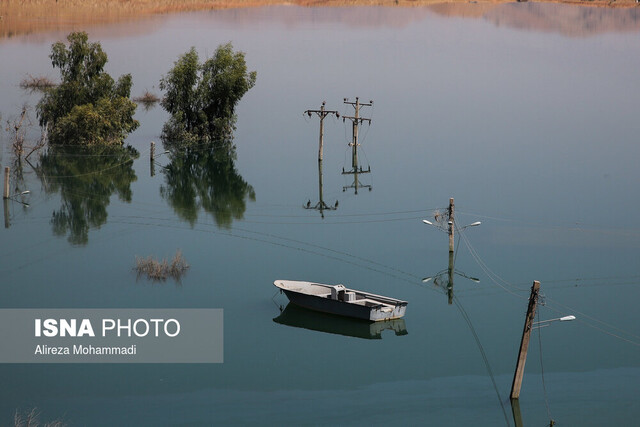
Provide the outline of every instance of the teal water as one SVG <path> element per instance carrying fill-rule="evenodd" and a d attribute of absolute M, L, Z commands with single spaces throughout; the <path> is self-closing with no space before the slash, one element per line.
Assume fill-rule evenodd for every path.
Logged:
<path fill-rule="evenodd" d="M 71 425 L 350 424 L 515 425 L 508 397 L 531 282 L 540 279 L 545 303 L 538 312 L 543 320 L 574 313 L 578 321 L 554 324 L 533 334 L 520 405 L 524 425 L 543 425 L 553 418 L 560 425 L 634 425 L 638 415 L 640 325 L 635 303 L 640 282 L 639 169 L 639 28 L 635 8 L 613 20 L 609 11 L 588 12 L 627 25 L 598 27 L 566 17 L 568 8 L 527 4 L 506 6 L 480 19 L 448 17 L 432 9 L 320 9 L 287 7 L 168 15 L 133 24 L 88 28 L 109 55 L 108 72 L 134 74 L 133 96 L 152 89 L 178 56 L 194 45 L 203 57 L 228 40 L 245 52 L 249 68 L 258 72 L 257 84 L 239 103 L 235 162 L 203 161 L 187 169 L 166 154 L 158 157 L 151 177 L 148 142 L 157 141 L 166 114 L 158 107 L 136 112 L 142 126 L 128 138 L 131 162 L 108 153 L 33 157 L 13 183 L 32 192 L 22 203 L 9 202 L 0 252 L 0 307 L 223 308 L 225 321 L 225 363 L 218 365 L 1 365 L 0 425 L 10 424 L 15 411 L 40 407 L 42 420 L 61 418 Z M 290 323 L 276 322 L 288 301 L 271 284 L 277 278 L 336 283 L 410 301 L 400 335 L 390 328 L 373 334 L 357 325 L 299 313 Z M 17 85 L 25 74 L 55 76 L 47 57 L 51 43 L 64 37 L 63 32 L 0 40 L 0 66 L 0 112 L 3 122 L 17 115 L 24 102 L 35 105 L 39 96 L 23 92 Z M 341 169 L 350 169 L 350 126 L 340 120 L 326 119 L 322 197 L 334 210 L 302 209 L 318 201 L 317 120 L 301 114 L 325 101 L 329 108 L 352 114 L 343 97 L 375 102 L 363 112 L 373 123 L 361 129 L 361 165 L 372 167 L 357 195 Z M 448 265 L 447 236 L 421 222 L 443 208 L 455 197 L 458 224 L 483 223 L 457 236 L 456 270 L 480 282 L 455 275 L 451 303 L 444 287 Z M 180 248 L 191 267 L 180 282 L 154 283 L 135 277 L 135 256 L 170 257 Z M 558 15 L 557 28 L 522 25 L 523 17 L 538 13 Z M 14 166 L 7 133 L 3 132 L 2 166 Z"/>

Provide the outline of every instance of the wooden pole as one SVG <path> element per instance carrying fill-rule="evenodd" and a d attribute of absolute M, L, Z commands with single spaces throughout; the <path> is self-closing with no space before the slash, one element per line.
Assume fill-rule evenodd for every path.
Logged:
<path fill-rule="evenodd" d="M 322 163 L 323 157 L 323 141 L 324 129 L 325 107 L 325 102 L 323 102 L 321 106 L 320 115 L 319 113 L 320 119 L 319 144 L 318 160 L 320 164 L 321 161 Z"/>
<path fill-rule="evenodd" d="M 455 210 L 454 203 L 454 198 L 450 198 L 449 209 L 449 224 L 448 222 L 449 230 L 449 252 L 454 252 L 454 208 Z"/>
<path fill-rule="evenodd" d="M 352 148 L 352 170 L 348 172 L 343 171 L 343 174 L 348 173 L 354 173 L 358 172 L 362 173 L 366 173 L 370 172 L 370 168 L 365 172 L 358 164 L 358 152 L 357 154 L 359 125 L 365 122 L 371 123 L 371 119 L 360 117 L 360 108 L 364 106 L 373 106 L 373 101 L 366 103 L 362 103 L 359 101 L 359 97 L 356 97 L 356 102 L 350 102 L 345 97 L 344 102 L 345 103 L 353 106 L 355 110 L 354 116 L 343 116 L 343 120 L 348 119 L 352 121 L 352 129 L 353 135 L 352 142 L 349 144 Z"/>
<path fill-rule="evenodd" d="M 3 199 L 8 199 L 9 197 L 10 183 L 10 167 L 6 166 L 4 172 L 4 184 Z"/>
<path fill-rule="evenodd" d="M 530 337 L 533 321 L 534 321 L 540 285 L 540 281 L 534 281 L 532 286 L 522 337 L 511 391 L 510 399 L 518 399 L 522 383 L 524 371 L 527 355 Z"/>
<path fill-rule="evenodd" d="M 352 150 L 352 167 L 355 172 L 358 167 L 357 149 L 358 141 L 358 126 L 359 112 L 360 106 L 359 99 L 360 98 L 356 97 L 355 112 L 355 120 L 353 120 L 353 138 L 352 145 L 353 143 Z"/>
<path fill-rule="evenodd" d="M 326 110 L 325 108 L 326 102 L 323 102 L 320 110 L 307 110 L 303 113 L 306 114 L 310 117 L 314 113 L 318 115 L 320 119 L 319 141 L 318 156 L 318 160 L 320 163 L 323 159 L 323 147 L 324 125 L 323 121 L 325 117 L 330 114 L 335 114 L 338 118 L 339 112 L 335 110 Z"/>

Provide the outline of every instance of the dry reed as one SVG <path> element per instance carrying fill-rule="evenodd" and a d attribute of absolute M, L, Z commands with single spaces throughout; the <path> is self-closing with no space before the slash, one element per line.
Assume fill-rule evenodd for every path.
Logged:
<path fill-rule="evenodd" d="M 160 261 L 155 259 L 151 256 L 146 258 L 136 256 L 136 264 L 135 268 L 138 278 L 145 275 L 149 280 L 156 281 L 164 281 L 170 277 L 179 282 L 183 276 L 190 267 L 184 258 L 180 250 L 178 250 L 170 262 L 165 258 Z"/>
<path fill-rule="evenodd" d="M 45 76 L 37 76 L 35 77 L 30 74 L 22 80 L 19 85 L 22 89 L 34 91 L 36 90 L 43 91 L 50 88 L 57 86 L 52 80 Z"/>
<path fill-rule="evenodd" d="M 146 89 L 142 96 L 132 98 L 134 102 L 136 102 L 146 104 L 154 104 L 160 101 L 162 99 L 153 93 L 147 90 Z"/>
<path fill-rule="evenodd" d="M 148 90 L 145 90 L 142 96 L 132 98 L 134 102 L 142 105 L 146 111 L 147 111 L 154 107 L 157 103 L 161 101 L 161 98 L 156 95 Z"/>

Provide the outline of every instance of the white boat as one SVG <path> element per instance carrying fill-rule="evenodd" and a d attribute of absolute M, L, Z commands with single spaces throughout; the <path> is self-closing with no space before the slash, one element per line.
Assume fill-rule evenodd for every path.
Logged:
<path fill-rule="evenodd" d="M 290 301 L 295 304 L 313 310 L 372 321 L 381 321 L 402 318 L 405 313 L 408 302 L 396 299 L 347 288 L 343 284 L 330 285 L 303 281 L 275 280 L 274 285 L 286 294 Z"/>

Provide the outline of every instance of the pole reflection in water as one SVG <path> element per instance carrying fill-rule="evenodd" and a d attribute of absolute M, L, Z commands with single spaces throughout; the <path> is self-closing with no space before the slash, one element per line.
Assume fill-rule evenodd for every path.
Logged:
<path fill-rule="evenodd" d="M 519 400 L 517 399 L 511 399 L 511 405 L 512 411 L 515 427 L 523 427 L 523 423 L 520 409 Z"/>
<path fill-rule="evenodd" d="M 9 200 L 7 199 L 3 199 L 4 211 L 4 222 L 5 228 L 9 228 L 10 227 L 9 204 Z"/>
<path fill-rule="evenodd" d="M 453 290 L 454 286 L 454 279 L 455 275 L 461 276 L 474 282 L 479 283 L 480 279 L 469 276 L 462 272 L 455 270 L 455 252 L 448 252 L 448 267 L 432 276 L 424 278 L 422 281 L 425 283 L 432 281 L 435 286 L 445 291 L 448 297 L 448 303 L 450 306 L 453 302 L 454 294 Z"/>
<path fill-rule="evenodd" d="M 322 332 L 366 339 L 381 339 L 383 330 L 393 330 L 396 336 L 408 335 L 404 319 L 398 319 L 375 322 L 348 318 L 320 312 L 311 311 L 300 307 L 290 302 L 284 309 L 279 316 L 273 319 L 274 322 L 284 325 Z"/>
<path fill-rule="evenodd" d="M 337 199 L 334 206 L 329 206 L 324 202 L 323 195 L 323 181 L 322 160 L 318 160 L 318 164 L 319 190 L 319 200 L 316 204 L 312 206 L 310 200 L 303 207 L 306 209 L 314 209 L 319 211 L 324 220 L 324 210 L 336 210 L 338 207 L 338 203 Z"/>
<path fill-rule="evenodd" d="M 358 194 L 358 188 L 366 188 L 370 191 L 372 190 L 372 186 L 369 184 L 362 184 L 359 180 L 359 174 L 364 173 L 370 173 L 370 167 L 366 170 L 364 170 L 360 167 L 359 169 L 357 168 L 351 171 L 343 171 L 343 174 L 353 174 L 354 180 L 352 184 L 348 186 L 343 186 L 343 192 L 349 189 L 353 188 L 356 194 Z"/>

